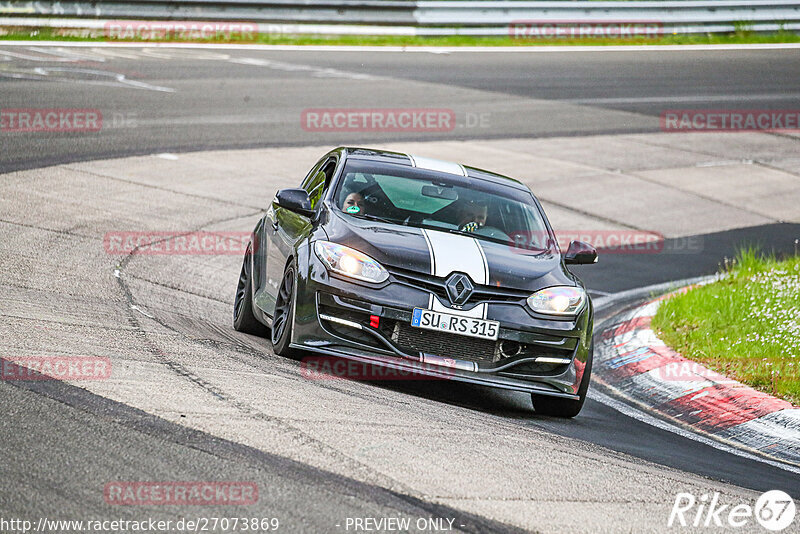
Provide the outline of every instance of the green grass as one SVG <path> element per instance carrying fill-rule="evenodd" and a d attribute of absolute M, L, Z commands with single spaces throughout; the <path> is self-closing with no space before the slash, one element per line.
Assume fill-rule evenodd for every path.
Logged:
<path fill-rule="evenodd" d="M 663 341 L 687 358 L 697 361 L 711 369 L 760 390 L 800 405 L 800 256 L 779 261 L 772 257 L 764 257 L 753 248 L 741 250 L 732 262 L 726 262 L 720 280 L 674 296 L 662 303 L 653 319 L 653 327 Z"/>
<path fill-rule="evenodd" d="M 748 31 L 745 26 L 734 32 L 727 34 L 695 34 L 665 35 L 654 38 L 643 36 L 624 38 L 571 38 L 535 39 L 513 38 L 509 36 L 487 37 L 457 36 L 425 37 L 403 36 L 361 36 L 283 35 L 262 34 L 253 39 L 244 40 L 235 38 L 204 39 L 198 42 L 219 43 L 242 43 L 288 45 L 344 45 L 367 46 L 494 46 L 591 45 L 663 45 L 686 44 L 732 44 L 800 42 L 800 34 L 787 31 L 780 31 L 769 34 L 761 34 Z M 0 29 L 0 40 L 26 40 L 37 41 L 42 40 L 103 42 L 112 40 L 116 42 L 154 42 L 131 39 L 122 40 L 105 38 L 102 30 L 87 30 L 43 28 L 6 27 Z"/>

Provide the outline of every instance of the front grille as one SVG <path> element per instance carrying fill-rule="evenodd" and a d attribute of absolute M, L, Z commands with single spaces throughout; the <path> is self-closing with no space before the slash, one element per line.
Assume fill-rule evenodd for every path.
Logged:
<path fill-rule="evenodd" d="M 413 327 L 399 320 L 395 325 L 392 335 L 392 339 L 395 343 L 406 351 L 412 353 L 423 352 L 439 356 L 476 362 L 484 362 L 489 363 L 497 361 L 499 354 L 496 348 L 496 341 L 482 339 L 442 332 L 432 331 Z"/>
<path fill-rule="evenodd" d="M 445 285 L 448 277 L 438 277 L 392 267 L 388 269 L 396 279 L 412 287 L 435 294 L 444 303 L 448 303 L 449 299 Z M 529 296 L 530 292 L 504 288 L 474 284 L 474 289 L 471 295 L 464 304 L 471 304 L 481 302 L 512 303 L 521 303 Z"/>

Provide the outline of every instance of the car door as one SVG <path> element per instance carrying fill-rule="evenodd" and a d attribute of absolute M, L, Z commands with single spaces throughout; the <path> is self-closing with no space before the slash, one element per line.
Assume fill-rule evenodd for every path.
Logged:
<path fill-rule="evenodd" d="M 256 304 L 271 317 L 274 312 L 278 289 L 283 276 L 286 264 L 297 243 L 309 235 L 313 226 L 311 219 L 280 207 L 274 199 L 265 217 L 264 224 L 265 265 L 262 290 L 256 295 Z M 300 186 L 308 193 L 313 209 L 318 208 L 337 163 L 337 158 L 333 156 L 324 158 L 315 165 Z"/>

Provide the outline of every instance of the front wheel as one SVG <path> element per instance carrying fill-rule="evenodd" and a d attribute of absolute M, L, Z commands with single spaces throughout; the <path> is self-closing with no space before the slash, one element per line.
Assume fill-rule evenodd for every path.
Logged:
<path fill-rule="evenodd" d="M 578 391 L 579 400 L 566 399 L 550 396 L 532 394 L 532 401 L 536 414 L 565 418 L 571 418 L 577 416 L 580 412 L 586 399 L 591 375 L 593 357 L 590 351 Z"/>
<path fill-rule="evenodd" d="M 244 257 L 236 292 L 234 304 L 233 323 L 234 329 L 241 332 L 264 337 L 268 334 L 268 328 L 256 319 L 253 312 L 251 268 L 252 262 L 252 244 L 249 243 Z"/>
<path fill-rule="evenodd" d="M 291 356 L 292 352 L 289 346 L 291 341 L 294 316 L 295 299 L 296 269 L 294 265 L 290 264 L 286 269 L 277 295 L 271 338 L 275 354 L 283 356 Z"/>

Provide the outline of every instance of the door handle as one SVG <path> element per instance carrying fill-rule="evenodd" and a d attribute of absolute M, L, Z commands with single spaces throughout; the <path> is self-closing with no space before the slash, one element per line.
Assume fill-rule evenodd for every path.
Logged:
<path fill-rule="evenodd" d="M 279 226 L 277 221 L 272 221 L 271 224 L 273 231 L 277 231 Z"/>

